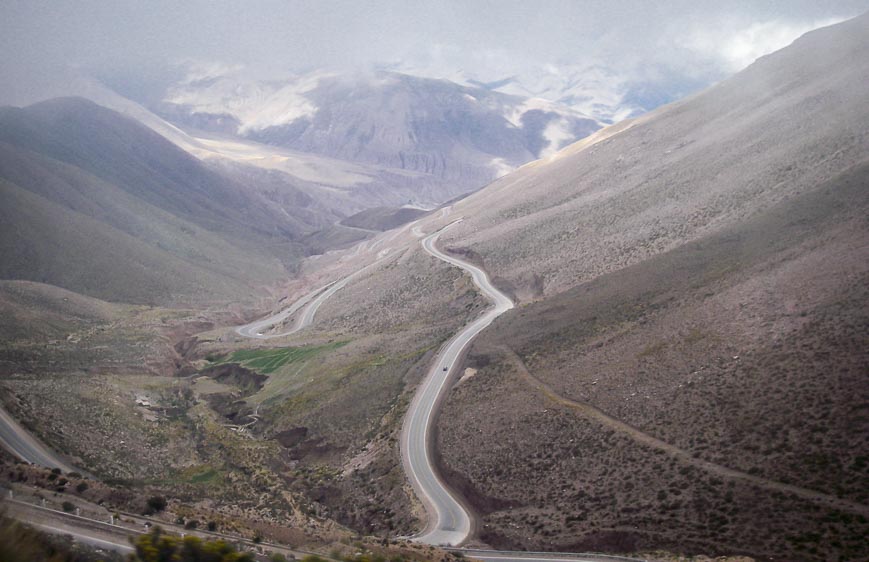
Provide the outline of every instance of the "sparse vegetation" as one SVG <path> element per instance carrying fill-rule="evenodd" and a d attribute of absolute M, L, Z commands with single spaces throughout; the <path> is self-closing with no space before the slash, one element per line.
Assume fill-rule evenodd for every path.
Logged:
<path fill-rule="evenodd" d="M 285 365 L 304 361 L 322 353 L 327 353 L 346 345 L 347 341 L 340 341 L 324 345 L 268 349 L 261 349 L 239 350 L 232 353 L 228 360 L 238 362 L 249 368 L 253 369 L 264 374 L 270 374 Z"/>
<path fill-rule="evenodd" d="M 232 546 L 221 540 L 203 540 L 193 536 L 188 536 L 183 538 L 168 534 L 158 527 L 132 541 L 135 551 L 131 556 L 132 562 L 198 562 L 207 560 L 217 562 L 254 562 L 254 557 L 249 553 L 240 552 Z"/>
<path fill-rule="evenodd" d="M 704 461 L 864 506 L 869 492 L 857 458 L 869 439 L 865 426 L 845 424 L 857 396 L 864 395 L 865 356 L 855 345 L 867 311 L 867 273 L 853 271 L 857 258 L 850 234 L 857 211 L 835 201 L 850 200 L 869 172 L 865 167 L 838 179 L 833 189 L 807 194 L 720 235 L 709 237 L 524 308 L 520 314 L 497 321 L 476 343 L 473 352 L 488 359 L 476 375 L 455 390 L 441 419 L 441 447 L 453 481 L 485 515 L 483 540 L 505 548 L 605 549 L 619 553 L 642 548 L 664 548 L 696 553 L 777 552 L 787 559 L 820 560 L 832 554 L 855 560 L 867 554 L 859 537 L 869 530 L 856 519 L 839 520 L 823 496 L 813 501 L 722 476 L 698 463 Z M 620 430 L 615 432 L 585 410 L 553 401 L 532 381 L 523 379 L 504 348 L 517 351 L 530 371 L 559 395 L 590 406 L 689 453 L 693 465 L 671 457 Z M 618 533 L 603 532 L 610 528 L 634 529 Z M 669 535 L 665 529 L 680 528 L 679 536 Z M 752 240 L 750 244 L 734 245 L 733 240 Z"/>
<path fill-rule="evenodd" d="M 162 511 L 166 508 L 168 504 L 166 498 L 162 496 L 152 496 L 147 500 L 146 505 L 147 509 L 146 510 L 147 513 L 158 513 Z"/>
<path fill-rule="evenodd" d="M 0 559 L 4 562 L 121 562 L 124 558 L 119 554 L 108 552 L 95 552 L 85 546 L 75 544 L 67 538 L 43 533 L 17 521 L 0 514 Z"/>

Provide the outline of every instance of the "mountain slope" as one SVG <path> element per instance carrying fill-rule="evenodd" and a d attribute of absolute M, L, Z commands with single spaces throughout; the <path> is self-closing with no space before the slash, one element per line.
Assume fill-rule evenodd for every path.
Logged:
<path fill-rule="evenodd" d="M 125 116 L 144 125 L 202 161 L 236 177 L 237 181 L 258 187 L 262 183 L 268 184 L 263 191 L 266 198 L 276 194 L 277 200 L 269 200 L 294 217 L 298 206 L 286 205 L 285 196 L 297 198 L 300 193 L 312 199 L 312 203 L 304 205 L 315 216 L 311 219 L 318 227 L 332 225 L 335 220 L 372 205 L 383 204 L 400 205 L 410 200 L 431 203 L 440 200 L 440 195 L 432 200 L 432 193 L 445 189 L 453 195 L 465 194 L 465 189 L 450 191 L 448 186 L 432 186 L 431 180 L 384 169 L 266 145 L 232 135 L 198 131 L 185 131 L 165 120 L 138 103 L 119 94 L 94 79 L 81 76 L 71 76 L 50 95 L 32 101 L 44 101 L 59 97 L 81 97 Z M 125 94 L 135 91 L 123 87 Z M 322 222 L 324 210 L 328 221 Z"/>
<path fill-rule="evenodd" d="M 253 206 L 244 189 L 205 167 L 197 160 L 152 131 L 111 111 L 79 98 L 62 98 L 39 103 L 24 109 L 4 108 L 0 114 L 0 140 L 34 151 L 78 167 L 100 178 L 113 183 L 137 197 L 156 206 L 168 209 L 203 226 L 228 232 L 253 231 L 266 238 L 272 235 L 289 236 L 276 214 L 261 206 Z"/>
<path fill-rule="evenodd" d="M 807 34 L 789 48 L 762 59 L 738 75 L 701 94 L 638 119 L 611 127 L 570 147 L 547 161 L 535 162 L 456 205 L 456 211 L 469 217 L 446 238 L 459 239 L 484 257 L 490 272 L 521 289 L 533 275 L 541 278 L 544 294 L 552 294 L 607 271 L 625 266 L 742 219 L 789 196 L 811 188 L 865 157 L 869 143 L 866 138 L 869 66 L 865 55 L 865 18 Z"/>
<path fill-rule="evenodd" d="M 869 15 L 809 34 L 714 88 L 637 120 L 604 130 L 549 160 L 530 165 L 454 205 L 452 214 L 466 219 L 446 233 L 444 246 L 476 259 L 525 305 L 501 317 L 474 345 L 467 363 L 478 372 L 456 388 L 440 418 L 440 449 L 447 476 L 483 516 L 481 539 L 501 547 L 627 551 L 657 549 L 804 560 L 865 559 L 869 490 L 865 476 L 869 428 L 865 415 L 866 394 L 869 263 L 869 87 Z M 786 484 L 802 489 L 799 495 L 781 492 Z"/>
<path fill-rule="evenodd" d="M 484 185 L 505 171 L 553 151 L 600 128 L 599 122 L 564 106 L 540 100 L 522 98 L 453 83 L 387 72 L 369 74 L 343 75 L 316 73 L 277 83 L 255 82 L 229 76 L 180 83 L 170 90 L 163 105 L 156 109 L 168 119 L 187 127 L 243 137 L 296 150 L 422 174 L 438 180 L 461 184 L 466 191 Z M 454 191 L 437 203 L 454 195 Z"/>
<path fill-rule="evenodd" d="M 430 233 L 461 217 L 441 238 L 441 247 L 482 265 L 500 287 L 512 293 L 519 306 L 497 319 L 473 346 L 438 423 L 438 449 L 446 477 L 480 516 L 480 539 L 493 545 L 519 549 L 633 552 L 665 548 L 684 553 L 744 554 L 782 560 L 865 559 L 869 491 L 866 487 L 866 395 L 869 258 L 869 183 L 869 16 L 809 34 L 716 87 L 644 117 L 605 129 L 551 157 L 525 166 L 398 234 L 384 236 L 384 246 L 403 241 L 409 255 L 399 258 L 404 283 L 418 285 L 432 276 L 420 266 L 419 232 Z M 379 318 L 389 315 L 372 303 L 393 302 L 397 284 L 383 281 L 392 272 L 385 265 L 367 279 L 351 282 L 318 312 L 321 327 L 349 326 L 372 338 Z M 431 293 L 420 303 L 397 307 L 413 323 L 426 324 L 429 312 L 453 305 L 444 295 Z"/>
<path fill-rule="evenodd" d="M 457 483 L 470 481 L 486 529 L 481 539 L 500 547 L 625 551 L 663 548 L 686 553 L 745 554 L 786 559 L 820 559 L 835 551 L 848 557 L 865 555 L 865 524 L 856 516 L 869 512 L 869 497 L 861 454 L 869 444 L 869 425 L 857 413 L 865 402 L 866 340 L 862 329 L 868 318 L 866 256 L 869 166 L 863 165 L 812 191 L 779 204 L 749 220 L 527 306 L 496 324 L 475 344 L 468 364 L 481 367 L 473 379 L 457 388 L 442 416 L 440 450 Z M 780 493 L 781 483 L 804 489 L 804 498 Z M 844 498 L 853 508 L 827 507 L 832 498 Z M 809 556 L 802 548 L 825 553 L 819 558 Z M 651 437 L 668 446 L 649 445 Z"/>
<path fill-rule="evenodd" d="M 315 229 L 299 229 L 299 223 L 287 219 L 244 187 L 208 168 L 161 137 L 138 124 L 82 99 L 59 99 L 20 110 L 7 108 L 0 111 L 0 174 L 3 196 L 2 278 L 40 281 L 107 300 L 155 303 L 202 301 L 250 293 L 250 288 L 281 280 L 303 251 L 297 239 Z"/>

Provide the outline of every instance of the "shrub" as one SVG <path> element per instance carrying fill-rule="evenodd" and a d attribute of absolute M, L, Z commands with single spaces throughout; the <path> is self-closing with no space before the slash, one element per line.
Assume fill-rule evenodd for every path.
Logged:
<path fill-rule="evenodd" d="M 81 493 L 88 489 L 88 484 L 84 482 L 80 482 L 75 488 L 78 493 Z"/>
<path fill-rule="evenodd" d="M 133 543 L 135 551 L 130 557 L 131 562 L 196 562 L 204 560 L 214 560 L 238 562 L 253 562 L 254 558 L 248 553 L 241 553 L 222 540 L 206 541 L 193 536 L 182 538 L 164 533 L 161 528 L 155 527 L 151 532 L 140 536 Z"/>
<path fill-rule="evenodd" d="M 150 513 L 154 513 L 163 511 L 168 505 L 167 501 L 164 497 L 160 496 L 153 496 L 147 500 L 147 508 Z"/>
<path fill-rule="evenodd" d="M 75 506 L 72 502 L 66 501 L 65 500 L 62 504 L 62 508 L 65 512 L 70 513 L 74 511 L 75 510 Z"/>

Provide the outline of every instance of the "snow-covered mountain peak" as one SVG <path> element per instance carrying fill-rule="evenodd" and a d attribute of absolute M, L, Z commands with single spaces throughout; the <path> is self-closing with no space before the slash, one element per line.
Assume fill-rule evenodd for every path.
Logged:
<path fill-rule="evenodd" d="M 182 80 L 169 87 L 157 111 L 183 128 L 230 135 L 272 145 L 352 161 L 433 175 L 440 179 L 480 185 L 535 158 L 546 156 L 602 127 L 602 123 L 566 105 L 541 98 L 532 99 L 470 84 L 459 84 L 440 77 L 423 77 L 382 69 L 365 72 L 320 71 L 268 80 L 255 79 L 238 72 L 216 71 L 199 73 L 196 80 Z"/>
<path fill-rule="evenodd" d="M 292 78 L 281 82 L 250 79 L 234 73 L 227 73 L 202 79 L 186 80 L 171 87 L 167 93 L 164 101 L 169 104 L 186 107 L 189 114 L 206 114 L 232 117 L 237 123 L 237 133 L 243 135 L 252 131 L 258 131 L 271 127 L 290 124 L 300 118 L 314 116 L 318 108 L 305 94 L 317 88 L 321 81 L 332 74 L 320 72 Z"/>

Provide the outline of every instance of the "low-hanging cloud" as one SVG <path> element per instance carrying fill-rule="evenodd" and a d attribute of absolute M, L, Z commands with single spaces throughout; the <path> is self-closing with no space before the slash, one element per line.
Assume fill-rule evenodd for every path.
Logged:
<path fill-rule="evenodd" d="M 818 28 L 835 24 L 847 19 L 840 16 L 818 20 L 800 22 L 775 20 L 751 23 L 741 28 L 708 27 L 694 30 L 682 40 L 682 46 L 704 58 L 718 62 L 725 72 L 735 72 L 743 69 L 759 58 L 787 46 L 803 34 Z"/>
<path fill-rule="evenodd" d="M 463 72 L 483 80 L 496 80 L 531 71 L 548 80 L 572 80 L 587 71 L 610 84 L 624 84 L 641 75 L 674 73 L 708 80 L 737 70 L 761 55 L 787 44 L 802 32 L 827 23 L 855 16 L 869 9 L 869 0 L 841 0 L 821 3 L 814 0 L 734 0 L 724 3 L 711 0 L 671 0 L 661 3 L 638 0 L 579 1 L 553 0 L 532 5 L 524 0 L 443 1 L 265 0 L 244 3 L 231 0 L 152 0 L 144 3 L 137 0 L 35 0 L 27 2 L 3 2 L 0 9 L 0 103 L 24 103 L 68 75 L 71 68 L 101 76 L 120 72 L 141 76 L 146 68 L 177 67 L 178 61 L 209 61 L 193 79 L 206 79 L 240 68 L 258 77 L 273 77 L 325 68 L 344 70 L 387 65 L 428 72 L 448 78 Z"/>

